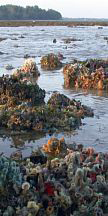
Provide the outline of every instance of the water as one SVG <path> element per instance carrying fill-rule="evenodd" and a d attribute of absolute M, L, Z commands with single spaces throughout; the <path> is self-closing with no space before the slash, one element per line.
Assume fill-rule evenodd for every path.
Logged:
<path fill-rule="evenodd" d="M 14 68 L 19 67 L 23 64 L 24 60 L 24 55 L 28 54 L 31 56 L 35 56 L 35 59 L 40 71 L 41 75 L 38 80 L 38 83 L 40 87 L 46 90 L 46 96 L 45 100 L 47 101 L 53 91 L 58 91 L 66 95 L 71 98 L 80 99 L 82 103 L 89 106 L 93 108 L 95 114 L 94 118 L 85 118 L 82 122 L 82 126 L 72 134 L 53 134 L 58 138 L 64 135 L 68 144 L 72 143 L 73 141 L 84 144 L 84 146 L 93 146 L 96 150 L 106 152 L 108 149 L 107 143 L 108 139 L 108 125 L 107 121 L 108 117 L 108 92 L 99 92 L 93 91 L 85 92 L 82 90 L 75 91 L 74 89 L 66 89 L 63 87 L 64 81 L 62 71 L 62 69 L 57 71 L 49 72 L 51 71 L 43 71 L 40 67 L 40 60 L 42 56 L 48 53 L 52 52 L 56 54 L 60 52 L 64 55 L 65 59 L 63 61 L 64 63 L 71 62 L 74 58 L 82 60 L 89 58 L 107 58 L 108 49 L 108 45 L 106 39 L 105 41 L 103 37 L 108 36 L 108 27 L 102 27 L 104 28 L 99 30 L 97 26 L 91 27 L 81 27 L 69 28 L 65 26 L 52 26 L 43 27 L 36 26 L 38 27 L 0 27 L 0 38 L 6 38 L 6 40 L 0 42 L 0 52 L 3 52 L 5 54 L 0 55 L 0 75 L 9 73 L 11 75 L 12 71 L 8 71 L 4 68 L 6 64 L 12 64 Z M 23 135 L 11 136 L 8 135 L 0 136 L 0 152 L 4 152 L 6 155 L 10 155 L 14 150 L 19 149 L 22 151 L 24 156 L 29 155 L 33 148 L 45 144 L 50 136 L 47 134 L 32 133 Z M 63 40 L 65 38 L 73 38 L 82 40 L 80 41 L 74 41 L 69 44 L 65 44 Z M 52 43 L 54 38 L 56 38 L 57 42 L 56 44 Z M 22 34 L 25 38 L 20 38 Z"/>

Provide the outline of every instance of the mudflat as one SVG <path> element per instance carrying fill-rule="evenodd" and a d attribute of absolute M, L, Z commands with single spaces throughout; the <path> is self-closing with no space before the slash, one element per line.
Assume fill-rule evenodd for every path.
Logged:
<path fill-rule="evenodd" d="M 79 26 L 96 26 L 94 25 L 101 26 L 108 26 L 108 22 L 106 21 L 102 22 L 104 21 L 100 22 L 99 20 L 99 22 L 95 21 L 97 22 L 93 21 L 94 22 L 88 21 L 89 22 L 85 21 L 86 22 L 82 21 L 84 22 L 80 21 L 76 22 L 77 21 L 42 21 L 44 20 L 40 21 L 38 20 L 34 21 L 36 20 L 30 21 L 25 21 L 21 20 L 23 21 L 0 21 L 0 27 L 10 27 L 8 26 L 12 27 L 27 26 L 66 26 L 70 27 Z"/>

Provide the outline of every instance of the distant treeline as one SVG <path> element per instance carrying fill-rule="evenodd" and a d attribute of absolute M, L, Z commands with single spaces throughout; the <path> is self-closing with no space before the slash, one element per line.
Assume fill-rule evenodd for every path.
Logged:
<path fill-rule="evenodd" d="M 58 12 L 54 10 L 50 9 L 46 11 L 47 10 L 42 9 L 37 6 L 33 6 L 33 7 L 28 6 L 25 8 L 20 6 L 12 5 L 3 5 L 5 6 L 0 6 L 0 20 L 58 20 L 62 18 L 62 15 Z"/>

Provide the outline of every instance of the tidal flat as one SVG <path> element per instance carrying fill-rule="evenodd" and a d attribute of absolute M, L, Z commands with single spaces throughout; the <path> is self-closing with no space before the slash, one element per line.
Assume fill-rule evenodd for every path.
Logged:
<path fill-rule="evenodd" d="M 108 22 L 106 21 L 82 21 L 84 22 L 80 21 L 76 22 L 77 21 L 64 21 L 62 20 L 58 21 L 60 20 L 56 21 L 43 21 L 45 20 L 39 21 L 41 20 L 37 21 L 39 20 L 29 21 L 24 20 L 18 21 L 13 21 L 7 20 L 9 21 L 2 20 L 4 21 L 0 21 L 0 27 L 12 27 L 27 26 L 66 26 L 70 27 L 79 26 L 108 26 Z"/>
<path fill-rule="evenodd" d="M 108 27 L 99 28 L 99 26 L 81 26 L 70 28 L 66 26 L 21 26 L 17 27 L 0 27 L 0 38 L 2 39 L 0 43 L 1 48 L 0 51 L 0 56 L 1 60 L 0 65 L 0 75 L 6 74 L 11 75 L 16 68 L 20 68 L 23 64 L 26 56 L 33 57 L 37 65 L 40 75 L 37 82 L 40 87 L 46 91 L 45 101 L 47 102 L 52 93 L 57 91 L 67 96 L 72 99 L 80 100 L 83 104 L 88 106 L 92 108 L 94 112 L 94 118 L 87 118 L 83 119 L 82 124 L 76 131 L 74 137 L 72 132 L 72 134 L 67 135 L 64 133 L 55 133 L 50 135 L 60 137 L 64 134 L 68 143 L 75 142 L 84 144 L 86 146 L 90 146 L 95 147 L 97 151 L 107 151 L 107 138 L 108 140 L 107 132 L 108 128 L 107 123 L 107 118 L 108 114 L 107 110 L 108 96 L 107 91 L 87 90 L 82 89 L 78 88 L 77 90 L 74 88 L 65 88 L 64 83 L 63 68 L 57 70 L 51 71 L 42 70 L 41 66 L 40 61 L 42 57 L 50 53 L 56 54 L 61 53 L 64 57 L 62 61 L 64 66 L 65 64 L 72 63 L 74 59 L 78 60 L 83 61 L 87 59 L 106 59 L 108 51 L 107 39 L 108 35 Z M 42 145 L 46 142 L 49 137 L 49 134 L 44 134 L 44 138 L 40 138 L 29 142 L 29 146 L 27 141 L 23 142 L 25 147 L 24 154 L 27 154 L 29 148 L 34 148 L 37 144 Z M 15 148 L 10 148 L 11 142 L 11 133 L 8 137 L 4 139 L 1 135 L 0 142 L 2 150 L 5 154 L 10 155 Z M 15 69 L 8 70 L 10 64 Z M 52 43 L 54 39 L 56 39 L 56 43 Z M 21 139 L 26 140 L 24 139 L 22 134 Z M 19 142 L 19 149 L 20 147 L 20 140 Z M 18 147 L 18 141 L 17 144 Z"/>

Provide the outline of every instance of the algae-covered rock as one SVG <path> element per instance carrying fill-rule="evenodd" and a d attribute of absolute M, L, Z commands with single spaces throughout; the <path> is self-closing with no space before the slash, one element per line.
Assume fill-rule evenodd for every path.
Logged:
<path fill-rule="evenodd" d="M 21 102 L 30 103 L 32 105 L 36 105 L 43 104 L 44 102 L 45 95 L 45 91 L 40 88 L 37 84 L 33 85 L 32 83 L 26 83 L 22 82 L 18 79 L 12 76 L 10 77 L 6 77 L 0 77 L 0 90 L 1 88 L 0 95 L 0 105 L 7 104 L 9 105 L 7 106 L 12 106 L 17 105 L 23 103 Z"/>
<path fill-rule="evenodd" d="M 81 102 L 74 99 L 72 99 L 72 100 L 68 98 L 68 97 L 63 94 L 61 94 L 58 92 L 54 93 L 53 93 L 51 97 L 48 101 L 47 103 L 50 107 L 54 108 L 58 108 L 64 112 L 68 112 L 66 113 L 70 114 L 68 113 L 73 111 L 73 116 L 93 116 L 93 110 L 89 107 L 81 104 Z"/>
<path fill-rule="evenodd" d="M 64 83 L 65 87 L 73 87 L 86 89 L 90 89 L 92 88 L 100 90 L 108 88 L 108 60 L 104 60 L 90 59 L 91 60 L 87 60 L 84 62 L 77 62 L 73 64 L 69 64 L 65 65 L 63 70 L 64 78 Z"/>
<path fill-rule="evenodd" d="M 65 95 L 58 93 L 56 93 L 52 95 L 47 104 L 43 105 L 37 107 L 37 106 L 30 107 L 29 105 L 25 104 L 24 103 L 20 105 L 7 107 L 7 106 L 2 110 L 0 118 L 0 125 L 8 128 L 14 130 L 24 130 L 47 131 L 53 131 L 57 130 L 64 131 L 62 130 L 68 131 L 76 128 L 80 126 L 81 124 L 81 119 L 85 117 L 85 116 L 89 116 L 92 117 L 93 113 L 92 109 L 88 108 L 87 106 L 83 106 L 80 102 L 75 100 L 71 100 L 67 97 Z"/>
<path fill-rule="evenodd" d="M 70 99 L 66 96 L 63 94 L 61 94 L 57 92 L 57 93 L 52 94 L 51 98 L 48 100 L 48 104 L 52 106 L 53 107 L 60 107 L 60 108 L 65 106 L 65 107 L 69 105 Z"/>
<path fill-rule="evenodd" d="M 23 66 L 17 69 L 13 72 L 13 76 L 18 78 L 19 79 L 23 80 L 25 78 L 38 78 L 38 77 L 40 74 L 37 66 L 35 61 L 33 60 L 35 59 L 29 58 L 26 60 L 25 61 L 23 65 L 21 65 Z"/>
<path fill-rule="evenodd" d="M 47 55 L 42 57 L 41 60 L 41 68 L 45 69 L 46 70 L 53 70 L 60 69 L 62 66 L 62 64 L 60 60 L 59 56 L 56 55 L 52 53 L 51 53 Z"/>

